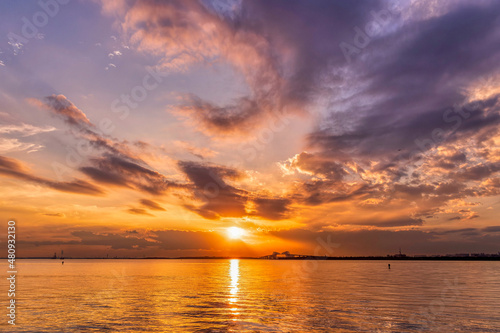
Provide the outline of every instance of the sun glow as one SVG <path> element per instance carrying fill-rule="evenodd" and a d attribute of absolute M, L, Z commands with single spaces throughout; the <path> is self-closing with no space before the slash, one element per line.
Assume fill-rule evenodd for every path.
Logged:
<path fill-rule="evenodd" d="M 240 239 L 245 233 L 246 232 L 242 229 L 237 227 L 231 227 L 227 229 L 227 234 L 229 238 L 234 239 Z"/>

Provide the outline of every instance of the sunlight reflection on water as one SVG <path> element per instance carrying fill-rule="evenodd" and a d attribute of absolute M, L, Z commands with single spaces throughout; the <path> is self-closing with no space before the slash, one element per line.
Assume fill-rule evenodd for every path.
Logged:
<path fill-rule="evenodd" d="M 300 261 L 234 260 L 66 260 L 64 266 L 53 260 L 19 260 L 17 296 L 18 321 L 14 332 L 98 332 L 102 331 L 141 332 L 321 332 L 329 331 L 344 332 L 368 331 L 373 332 L 500 332 L 500 262 L 391 262 L 391 270 L 387 270 L 387 262 L 367 261 L 318 261 L 313 265 Z M 0 280 L 0 288 L 6 289 L 6 282 Z"/>
<path fill-rule="evenodd" d="M 238 298 L 237 297 L 238 290 L 239 268 L 239 259 L 231 259 L 230 262 L 229 275 L 230 273 L 230 295 L 229 300 L 228 298 L 231 307 L 230 309 L 233 313 L 234 317 L 239 315 L 237 305 Z M 238 318 L 232 318 L 235 322 Z"/>

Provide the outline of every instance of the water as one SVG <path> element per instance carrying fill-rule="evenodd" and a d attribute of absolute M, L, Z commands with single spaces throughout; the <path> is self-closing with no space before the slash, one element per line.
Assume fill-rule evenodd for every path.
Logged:
<path fill-rule="evenodd" d="M 500 332 L 500 262 L 368 261 L 279 261 L 257 260 L 65 260 L 64 266 L 57 260 L 18 260 L 17 323 L 15 329 L 6 325 L 5 317 L 0 329 L 7 332 L 254 332 Z M 2 295 L 8 288 L 3 278 L 0 284 Z"/>

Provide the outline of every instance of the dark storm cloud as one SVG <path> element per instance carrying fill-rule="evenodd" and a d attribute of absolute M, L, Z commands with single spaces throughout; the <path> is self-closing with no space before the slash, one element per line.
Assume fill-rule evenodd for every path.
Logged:
<path fill-rule="evenodd" d="M 103 190 L 95 185 L 84 180 L 76 179 L 72 181 L 56 181 L 33 175 L 32 173 L 17 160 L 1 156 L 0 157 L 0 174 L 6 176 L 19 179 L 44 186 L 46 186 L 59 191 L 79 194 L 94 195 L 100 195 L 105 194 Z"/>

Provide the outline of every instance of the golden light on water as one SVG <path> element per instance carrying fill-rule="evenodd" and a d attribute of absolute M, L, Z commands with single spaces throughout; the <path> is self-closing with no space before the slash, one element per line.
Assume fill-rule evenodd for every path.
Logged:
<path fill-rule="evenodd" d="M 238 287 L 239 273 L 239 259 L 233 259 L 231 260 L 230 261 L 230 272 L 229 272 L 231 280 L 230 283 L 230 292 L 231 298 L 229 299 L 231 303 L 236 302 L 237 300 Z"/>
<path fill-rule="evenodd" d="M 238 292 L 238 284 L 240 272 L 239 271 L 239 259 L 231 259 L 230 262 L 229 274 L 230 276 L 230 293 L 229 302 L 232 307 L 230 308 L 231 312 L 235 315 L 239 315 L 238 311 L 237 304 L 236 304 L 238 300 L 237 296 Z M 235 320 L 235 318 L 232 319 Z"/>
<path fill-rule="evenodd" d="M 227 229 L 227 234 L 229 238 L 234 239 L 239 239 L 243 236 L 245 235 L 245 231 L 242 229 L 238 227 L 231 227 Z"/>

